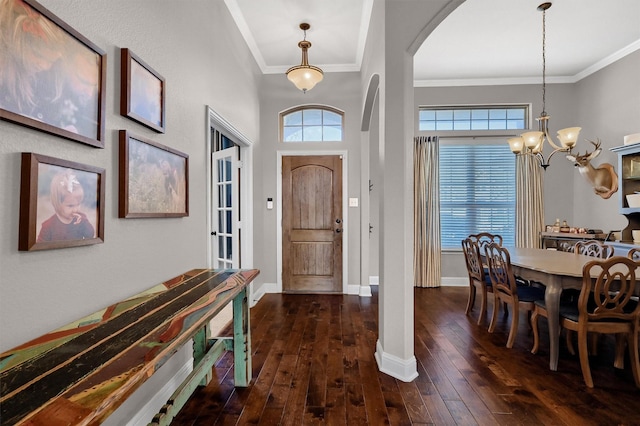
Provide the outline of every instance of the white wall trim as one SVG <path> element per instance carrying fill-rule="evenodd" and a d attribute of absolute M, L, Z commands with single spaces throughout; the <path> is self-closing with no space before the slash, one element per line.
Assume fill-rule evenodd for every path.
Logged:
<path fill-rule="evenodd" d="M 370 276 L 369 279 L 369 285 L 371 286 L 373 285 L 378 286 L 379 284 L 379 276 Z"/>
<path fill-rule="evenodd" d="M 266 293 L 265 288 L 266 287 L 264 283 L 256 288 L 256 284 L 252 282 L 251 285 L 252 286 L 250 304 L 250 308 L 253 308 Z"/>
<path fill-rule="evenodd" d="M 404 382 L 410 382 L 418 377 L 417 368 L 417 362 L 415 356 L 412 355 L 409 359 L 404 359 L 385 353 L 379 339 L 376 344 L 376 350 L 375 357 L 380 371 Z"/>
<path fill-rule="evenodd" d="M 240 268 L 249 268 L 253 266 L 253 225 L 254 221 L 253 214 L 253 152 L 252 148 L 253 142 L 245 136 L 230 123 L 207 105 L 206 110 L 207 117 L 206 138 L 206 186 L 207 208 L 206 218 L 208 234 L 213 229 L 212 194 L 212 166 L 211 162 L 212 154 L 211 128 L 213 127 L 240 146 L 240 158 L 243 165 L 240 171 L 240 188 L 241 204 L 243 208 L 243 216 L 240 220 L 240 226 L 242 230 L 240 234 L 241 258 L 243 262 Z M 212 236 L 207 235 L 207 264 L 210 269 L 213 264 Z M 251 294 L 249 300 L 254 298 Z"/>
<path fill-rule="evenodd" d="M 347 287 L 347 293 L 345 294 L 352 295 L 359 295 L 360 293 L 360 288 L 361 286 L 357 284 L 348 284 Z"/>
<path fill-rule="evenodd" d="M 363 286 L 359 286 L 359 296 L 362 297 L 371 297 L 372 295 L 371 287 L 370 286 L 362 285 Z"/>
<path fill-rule="evenodd" d="M 349 250 L 348 243 L 350 229 L 348 219 L 348 151 L 344 150 L 326 151 L 318 151 L 300 150 L 284 151 L 277 150 L 276 178 L 277 216 L 276 220 L 277 226 L 277 289 L 276 293 L 282 293 L 282 258 L 283 260 L 282 248 L 282 156 L 313 156 L 336 155 L 342 156 L 342 203 L 343 209 L 342 213 L 343 223 L 343 265 L 342 286 L 343 294 L 350 294 L 347 282 L 348 278 L 348 256 Z M 357 292 L 352 294 L 358 294 Z"/>
<path fill-rule="evenodd" d="M 262 286 L 263 289 L 265 294 L 274 293 L 283 293 L 281 288 L 282 287 L 278 288 L 278 283 L 263 283 Z"/>
<path fill-rule="evenodd" d="M 441 285 L 444 286 L 449 286 L 464 287 L 469 286 L 469 281 L 468 277 L 442 277 L 441 280 Z"/>
<path fill-rule="evenodd" d="M 183 365 L 169 381 L 165 383 L 159 391 L 154 395 L 150 401 L 143 406 L 139 412 L 126 423 L 127 426 L 145 426 L 149 424 L 150 420 L 154 417 L 175 391 L 189 375 L 193 369 L 193 361 L 191 358 Z"/>
<path fill-rule="evenodd" d="M 103 421 L 103 426 L 147 426 L 152 419 L 193 370 L 192 340 L 190 339 L 163 365 L 145 382 L 128 397 L 126 401 L 121 405 Z"/>

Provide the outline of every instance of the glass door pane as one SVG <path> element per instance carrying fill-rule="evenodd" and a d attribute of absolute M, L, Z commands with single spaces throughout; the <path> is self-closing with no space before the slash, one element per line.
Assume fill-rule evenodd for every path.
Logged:
<path fill-rule="evenodd" d="M 232 147 L 212 154 L 214 182 L 211 184 L 214 192 L 212 211 L 214 216 L 212 222 L 217 229 L 213 229 L 213 264 L 214 268 L 226 269 L 231 268 L 235 269 L 239 268 L 238 253 L 239 222 L 238 205 L 238 160 L 238 147 Z"/>

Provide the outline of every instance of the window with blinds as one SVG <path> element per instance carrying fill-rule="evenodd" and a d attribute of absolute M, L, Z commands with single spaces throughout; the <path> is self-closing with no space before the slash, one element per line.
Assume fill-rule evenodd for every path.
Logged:
<path fill-rule="evenodd" d="M 441 243 L 442 249 L 460 249 L 462 240 L 472 233 L 485 232 L 503 235 L 504 245 L 513 245 L 515 240 L 515 158 L 505 141 L 462 138 L 460 139 L 440 139 L 439 157 L 440 175 L 440 199 Z"/>

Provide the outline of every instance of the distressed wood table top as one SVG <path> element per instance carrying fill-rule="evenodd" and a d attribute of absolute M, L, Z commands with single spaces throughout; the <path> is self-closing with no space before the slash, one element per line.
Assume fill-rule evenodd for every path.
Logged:
<path fill-rule="evenodd" d="M 110 414 L 176 352 L 187 341 L 251 282 L 258 274 L 258 270 L 228 270 L 194 269 L 130 298 L 10 350 L 0 355 L 0 417 L 2 424 L 54 425 L 61 424 L 97 424 Z"/>

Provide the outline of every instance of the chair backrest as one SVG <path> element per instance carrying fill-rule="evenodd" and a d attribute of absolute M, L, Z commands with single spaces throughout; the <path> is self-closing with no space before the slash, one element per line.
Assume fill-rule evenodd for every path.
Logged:
<path fill-rule="evenodd" d="M 479 282 L 484 282 L 485 273 L 478 243 L 471 238 L 462 239 L 462 246 L 468 273 L 470 279 L 476 280 Z"/>
<path fill-rule="evenodd" d="M 578 302 L 579 316 L 580 320 L 596 321 L 601 320 L 620 320 L 637 321 L 640 316 L 640 304 L 634 294 L 640 271 L 640 263 L 623 256 L 615 256 L 605 260 L 594 260 L 585 264 L 583 268 L 583 284 Z"/>
<path fill-rule="evenodd" d="M 478 243 L 481 253 L 485 253 L 486 247 L 491 243 L 496 243 L 502 247 L 503 241 L 503 237 L 498 234 L 493 234 L 486 232 L 481 232 L 481 233 L 469 235 L 468 239 L 469 238 Z"/>
<path fill-rule="evenodd" d="M 607 259 L 612 257 L 614 253 L 614 247 L 603 243 L 599 241 L 595 240 L 589 240 L 587 241 L 579 241 L 575 244 L 574 248 L 574 252 L 576 253 L 585 255 L 602 259 Z"/>
<path fill-rule="evenodd" d="M 509 295 L 513 297 L 517 296 L 516 280 L 511 266 L 510 255 L 507 249 L 495 242 L 486 245 L 486 259 L 488 266 L 488 274 L 493 286 L 494 292 L 498 291 Z"/>
<path fill-rule="evenodd" d="M 575 250 L 575 242 L 565 241 L 560 241 L 557 246 L 557 250 L 559 251 L 568 252 L 574 252 Z"/>
<path fill-rule="evenodd" d="M 627 256 L 627 257 L 636 261 L 639 261 L 640 259 L 640 249 L 636 248 L 632 248 L 628 251 Z"/>

